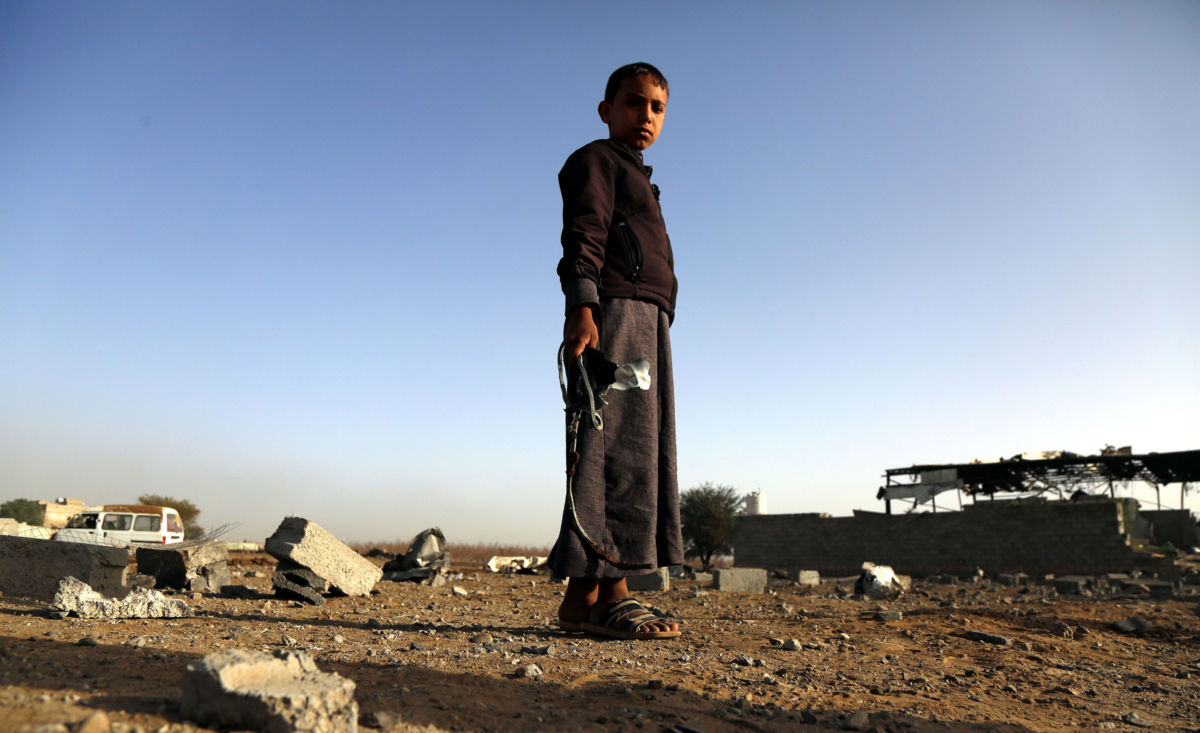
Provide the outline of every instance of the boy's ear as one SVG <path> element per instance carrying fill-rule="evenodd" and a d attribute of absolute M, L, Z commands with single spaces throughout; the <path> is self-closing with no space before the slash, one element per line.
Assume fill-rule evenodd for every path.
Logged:
<path fill-rule="evenodd" d="M 606 124 L 610 124 L 611 103 L 605 101 L 601 101 L 598 106 L 598 113 L 602 121 Z"/>

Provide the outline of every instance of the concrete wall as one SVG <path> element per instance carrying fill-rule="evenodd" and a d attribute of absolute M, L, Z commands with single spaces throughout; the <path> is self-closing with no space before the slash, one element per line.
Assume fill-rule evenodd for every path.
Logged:
<path fill-rule="evenodd" d="M 21 596 L 48 600 L 52 599 L 61 578 L 72 576 L 88 584 L 97 591 L 109 597 L 121 597 L 130 590 L 125 583 L 128 557 L 127 548 L 0 535 L 0 590 L 4 595 Z"/>
<path fill-rule="evenodd" d="M 963 511 L 903 515 L 863 514 L 851 517 L 827 517 L 811 514 L 743 516 L 736 519 L 734 541 L 735 566 L 817 570 L 824 576 L 857 575 L 864 560 L 893 566 L 897 572 L 920 576 L 940 573 L 967 575 L 979 567 L 989 574 L 1010 571 L 1031 573 L 1084 574 L 1127 571 L 1136 567 L 1167 570 L 1170 562 L 1154 562 L 1132 550 L 1119 503 L 1103 501 L 1092 503 L 1030 503 L 984 502 L 966 507 Z"/>
<path fill-rule="evenodd" d="M 1153 537 L 1156 544 L 1165 544 L 1169 542 L 1179 549 L 1200 545 L 1200 536 L 1195 515 L 1186 510 L 1142 510 L 1139 514 L 1153 524 Z"/>

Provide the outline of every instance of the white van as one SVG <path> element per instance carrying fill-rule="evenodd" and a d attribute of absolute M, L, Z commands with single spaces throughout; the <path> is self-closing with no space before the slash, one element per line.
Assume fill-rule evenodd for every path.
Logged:
<path fill-rule="evenodd" d="M 87 510 L 71 518 L 66 527 L 55 535 L 54 540 L 122 546 L 154 544 L 158 545 L 180 543 L 184 538 L 184 527 L 177 511 L 170 507 L 142 505 L 106 505 L 101 508 Z"/>

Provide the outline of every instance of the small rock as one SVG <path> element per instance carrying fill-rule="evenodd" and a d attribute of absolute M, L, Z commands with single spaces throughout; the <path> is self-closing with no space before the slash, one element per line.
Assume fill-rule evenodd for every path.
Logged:
<path fill-rule="evenodd" d="M 754 660 L 750 656 L 743 654 L 736 655 L 733 660 L 733 663 L 740 666 L 751 666 L 754 664 Z"/>
<path fill-rule="evenodd" d="M 466 597 L 470 594 L 468 592 L 465 588 L 455 585 L 457 586 L 452 586 L 452 595 L 459 597 Z"/>
<path fill-rule="evenodd" d="M 977 631 L 972 631 L 968 630 L 965 635 L 969 639 L 986 643 L 1007 646 L 1012 646 L 1012 640 L 1003 636 Z"/>
<path fill-rule="evenodd" d="M 344 636 L 340 634 L 335 634 L 332 638 L 332 642 L 336 644 L 342 644 L 346 641 Z"/>
<path fill-rule="evenodd" d="M 536 663 L 532 663 L 517 669 L 514 675 L 519 678 L 528 678 L 535 679 L 540 678 L 543 674 L 543 670 Z"/>
<path fill-rule="evenodd" d="M 1121 720 L 1126 723 L 1137 727 L 1148 728 L 1152 727 L 1153 724 L 1142 717 L 1136 712 L 1131 712 L 1122 715 Z"/>
<path fill-rule="evenodd" d="M 520 649 L 522 654 L 532 655 L 553 656 L 555 649 L 555 644 L 551 644 L 546 646 L 524 646 Z"/>
<path fill-rule="evenodd" d="M 370 617 L 366 623 L 366 627 L 370 629 L 378 629 L 383 628 L 383 624 L 378 618 Z"/>
<path fill-rule="evenodd" d="M 75 645 L 81 647 L 98 647 L 98 641 L 91 637 L 85 637 L 78 640 Z"/>
<path fill-rule="evenodd" d="M 141 648 L 145 646 L 147 642 L 146 637 L 139 635 L 130 638 L 125 644 L 125 645 L 136 648 Z"/>
<path fill-rule="evenodd" d="M 485 632 L 476 634 L 470 638 L 470 642 L 477 644 L 488 644 L 493 642 L 494 640 L 493 636 L 489 633 Z"/>
<path fill-rule="evenodd" d="M 359 723 L 365 727 L 384 730 L 389 730 L 397 726 L 401 723 L 402 719 L 400 715 L 394 712 L 384 711 L 377 711 L 363 714 L 359 719 Z"/>
<path fill-rule="evenodd" d="M 78 726 L 75 730 L 75 733 L 108 733 L 111 729 L 111 724 L 109 718 L 105 712 L 97 710 L 88 715 Z"/>
<path fill-rule="evenodd" d="M 1069 625 L 1063 622 L 1059 621 L 1053 624 L 1050 630 L 1052 634 L 1069 639 L 1074 638 L 1074 629 Z"/>
<path fill-rule="evenodd" d="M 787 651 L 795 651 L 801 649 L 801 642 L 794 638 L 789 638 L 782 643 L 781 648 Z"/>

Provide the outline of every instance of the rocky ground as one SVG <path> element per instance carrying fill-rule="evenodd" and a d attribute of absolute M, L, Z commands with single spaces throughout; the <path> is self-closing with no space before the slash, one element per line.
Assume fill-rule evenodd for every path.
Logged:
<path fill-rule="evenodd" d="M 392 730 L 650 730 L 673 731 L 894 730 L 1200 730 L 1200 599 L 1193 584 L 1157 595 L 1135 586 L 1088 596 L 1059 594 L 1045 585 L 1003 586 L 989 582 L 938 584 L 920 581 L 901 599 L 879 602 L 853 596 L 848 583 L 801 587 L 777 580 L 767 594 L 721 593 L 694 581 L 673 580 L 670 591 L 638 594 L 645 602 L 678 615 L 686 632 L 679 640 L 629 643 L 560 632 L 551 625 L 563 587 L 540 575 L 500 575 L 462 566 L 445 586 L 381 582 L 369 598 L 334 597 L 319 607 L 274 598 L 270 586 L 272 558 L 251 553 L 236 558 L 235 580 L 260 592 L 254 598 L 236 599 L 210 594 L 180 594 L 196 611 L 192 618 L 108 622 L 52 618 L 43 603 L 0 597 L 0 731 L 204 731 L 179 717 L 180 681 L 187 663 L 219 649 L 308 650 L 321 668 L 354 679 L 363 725 Z"/>

